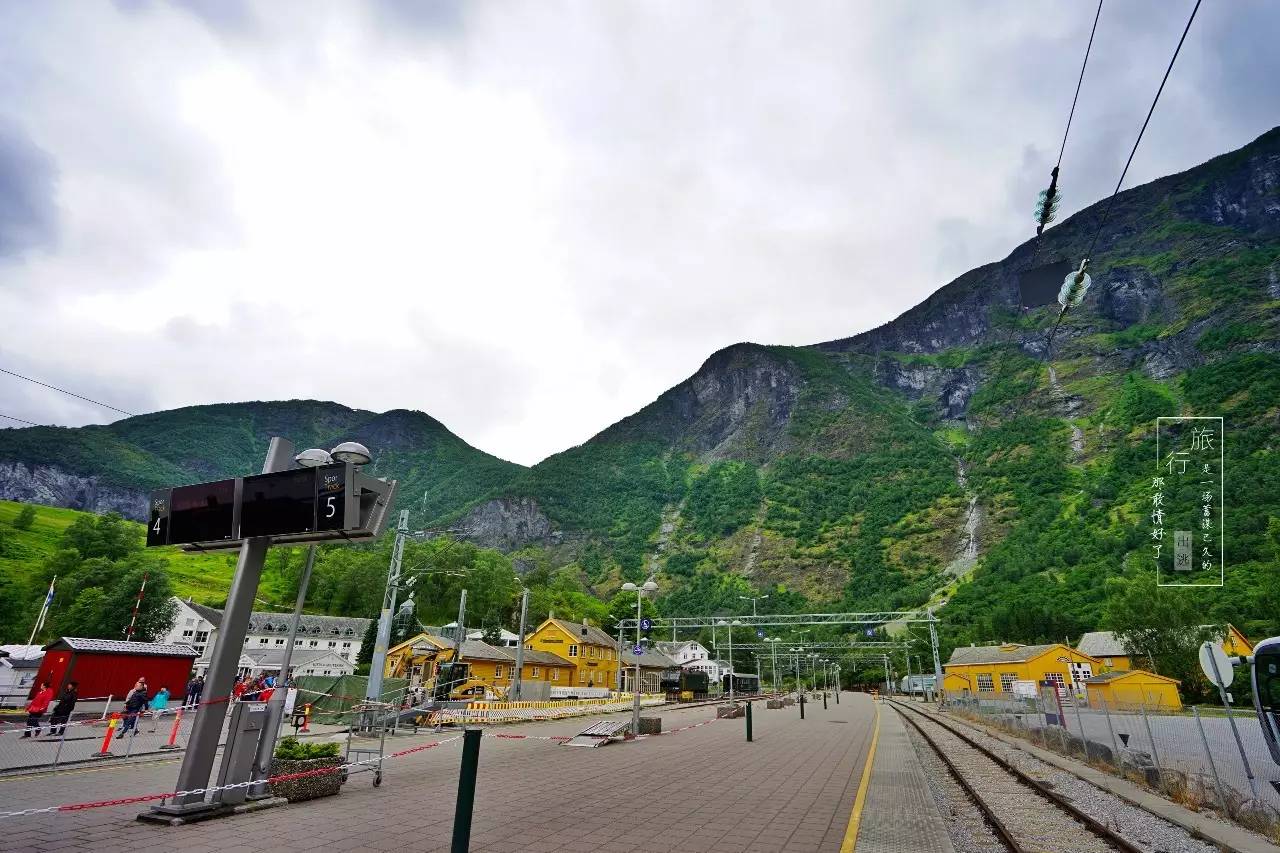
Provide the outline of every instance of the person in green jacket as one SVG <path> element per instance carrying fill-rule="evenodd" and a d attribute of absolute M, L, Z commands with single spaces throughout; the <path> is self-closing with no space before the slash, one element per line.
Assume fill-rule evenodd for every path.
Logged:
<path fill-rule="evenodd" d="M 167 687 L 162 686 L 151 699 L 148 705 L 152 719 L 152 727 L 150 731 L 155 732 L 158 720 L 167 710 L 169 702 L 169 692 Z"/>

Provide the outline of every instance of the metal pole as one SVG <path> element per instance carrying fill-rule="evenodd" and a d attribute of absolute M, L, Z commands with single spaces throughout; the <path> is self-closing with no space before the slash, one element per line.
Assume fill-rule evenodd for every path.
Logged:
<path fill-rule="evenodd" d="M 1155 763 L 1160 781 L 1160 787 L 1163 791 L 1163 772 L 1157 746 L 1154 740 L 1152 732 L 1145 708 L 1145 698 L 1140 699 L 1140 709 L 1144 724 L 1152 750 L 1152 756 Z"/>
<path fill-rule="evenodd" d="M 1210 653 L 1208 657 L 1213 669 L 1215 685 L 1218 689 L 1234 738 L 1240 754 L 1253 797 L 1256 801 L 1259 795 L 1256 779 L 1246 755 L 1227 695 L 1226 690 L 1216 657 Z"/>
<path fill-rule="evenodd" d="M 379 618 L 375 646 L 372 657 L 365 697 L 367 702 L 380 702 L 381 692 L 388 648 L 390 641 L 393 614 L 396 606 L 404 545 L 409 526 L 409 510 L 401 510 L 385 589 L 383 606 Z"/>
<path fill-rule="evenodd" d="M 728 639 L 729 673 L 730 703 L 733 703 L 735 699 L 735 694 L 734 673 L 732 635 L 732 625 L 728 630 L 729 637 Z"/>
<path fill-rule="evenodd" d="M 258 587 L 270 541 L 269 537 L 253 537 L 242 542 L 237 567 L 230 586 L 227 602 L 207 671 L 206 690 L 214 699 L 196 716 L 174 790 L 185 791 L 207 788 L 228 707 L 228 701 L 236 674 L 256 591 Z M 296 447 L 288 439 L 272 437 L 262 473 L 286 470 L 291 467 Z M 173 798 L 171 804 L 153 807 L 154 812 L 177 814 L 211 808 L 202 792 Z"/>
<path fill-rule="evenodd" d="M 479 728 L 465 730 L 462 753 L 452 838 L 451 853 L 468 853 L 470 840 L 478 766 L 479 751 L 482 733 Z"/>
<path fill-rule="evenodd" d="M 749 699 L 746 703 L 745 721 L 746 731 L 746 738 L 747 742 L 752 742 L 753 738 L 752 719 L 752 703 Z"/>
<path fill-rule="evenodd" d="M 636 653 L 636 663 L 634 681 L 632 687 L 633 699 L 632 734 L 638 736 L 640 732 L 640 693 L 639 689 L 640 673 L 640 657 Z M 642 602 L 643 588 L 637 588 L 636 645 L 637 650 L 640 646 Z"/>
<path fill-rule="evenodd" d="M 1099 698 L 1106 718 L 1112 745 L 1114 762 L 1117 767 L 1121 766 L 1120 752 L 1113 724 L 1105 698 Z"/>
<path fill-rule="evenodd" d="M 516 650 L 514 692 L 514 701 L 521 701 L 522 689 L 524 640 L 526 628 L 527 613 L 529 590 L 526 588 L 522 590 L 519 624 L 519 639 Z"/>
<path fill-rule="evenodd" d="M 1210 767 L 1215 783 L 1215 787 L 1224 817 L 1230 817 L 1228 806 L 1212 754 L 1209 747 L 1197 706 L 1193 706 L 1193 712 L 1197 725 L 1205 755 Z"/>
<path fill-rule="evenodd" d="M 906 660 L 907 682 L 906 699 L 910 700 L 913 695 L 912 673 L 909 646 L 904 646 L 905 656 Z M 922 676 L 921 687 L 923 693 L 923 678 Z"/>
<path fill-rule="evenodd" d="M 936 618 L 931 607 L 927 611 L 930 620 L 928 624 L 932 649 L 935 680 L 935 687 L 941 700 L 941 704 L 946 704 L 946 697 L 943 689 L 944 679 L 940 659 L 938 637 L 936 627 Z"/>
<path fill-rule="evenodd" d="M 287 642 L 282 653 L 280 668 L 267 710 L 267 715 L 255 762 L 254 780 L 264 780 L 269 778 L 271 761 L 283 716 L 284 704 L 287 697 L 287 684 L 293 650 L 296 640 L 300 619 L 314 564 L 317 547 L 313 542 L 309 548 L 295 603 Z M 265 785 L 251 788 L 250 796 L 266 794 Z"/>

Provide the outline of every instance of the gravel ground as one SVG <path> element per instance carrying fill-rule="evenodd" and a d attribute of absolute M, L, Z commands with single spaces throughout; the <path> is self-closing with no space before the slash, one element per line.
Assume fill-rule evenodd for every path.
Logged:
<path fill-rule="evenodd" d="M 923 768 L 934 799 L 938 804 L 956 853 L 1006 853 L 1006 847 L 988 824 L 978 808 L 972 803 L 967 794 L 954 779 L 947 767 L 913 727 L 908 725 L 905 729 Z"/>
<path fill-rule="evenodd" d="M 1118 830 L 1127 840 L 1152 853 L 1220 853 L 1216 846 L 1195 839 L 1184 829 L 1120 799 L 1067 772 L 1040 761 L 994 738 L 982 737 L 983 745 L 1031 777 L 1051 785 L 1054 791 L 1069 800 L 1078 808 L 1114 830 Z M 977 730 L 962 725 L 961 728 L 980 734 Z"/>

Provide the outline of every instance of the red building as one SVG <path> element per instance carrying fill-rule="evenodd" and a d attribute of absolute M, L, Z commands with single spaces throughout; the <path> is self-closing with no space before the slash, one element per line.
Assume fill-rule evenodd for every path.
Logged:
<path fill-rule="evenodd" d="M 103 698 L 109 696 L 124 697 L 140 677 L 146 677 L 149 693 L 153 694 L 161 687 L 167 687 L 171 696 L 183 697 L 197 653 L 190 646 L 179 644 L 146 643 L 86 638 L 65 637 L 44 646 L 45 653 L 34 687 L 48 681 L 57 695 L 67 681 L 77 681 L 80 699 Z"/>

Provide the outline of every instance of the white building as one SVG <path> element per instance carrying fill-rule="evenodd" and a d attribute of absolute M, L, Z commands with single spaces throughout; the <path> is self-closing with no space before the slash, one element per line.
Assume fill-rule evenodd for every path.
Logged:
<path fill-rule="evenodd" d="M 467 630 L 466 640 L 485 642 L 491 646 L 514 648 L 519 645 L 519 635 L 504 628 L 498 628 L 498 639 L 495 643 L 484 640 L 485 630 L 475 628 Z M 457 622 L 455 621 L 442 626 L 421 626 L 423 630 L 430 634 L 447 639 L 451 642 L 455 640 L 457 632 Z"/>
<path fill-rule="evenodd" d="M 675 661 L 681 668 L 689 671 L 705 673 L 712 684 L 719 684 L 723 675 L 728 673 L 730 669 L 726 662 L 713 659 L 710 651 L 698 641 L 685 641 L 683 642 L 657 642 L 656 646 L 660 652 Z"/>
<path fill-rule="evenodd" d="M 337 617 L 302 614 L 299 619 L 299 628 L 295 643 L 295 655 L 300 651 L 332 652 L 339 658 L 350 662 L 353 670 L 360 651 L 361 643 L 371 620 L 355 617 Z M 159 642 L 190 644 L 200 656 L 194 664 L 197 674 L 206 671 L 224 611 L 174 597 L 179 611 L 170 630 Z M 288 639 L 292 617 L 290 613 L 267 613 L 255 611 L 251 614 L 243 644 L 244 652 L 282 650 Z M 295 674 L 303 674 L 295 665 Z"/>
<path fill-rule="evenodd" d="M 355 664 L 327 649 L 298 649 L 293 653 L 290 663 L 290 669 L 294 676 L 339 676 L 354 674 Z M 283 657 L 283 649 L 270 648 L 264 649 L 247 649 L 240 657 L 238 664 L 238 677 L 266 675 L 278 675 Z"/>
<path fill-rule="evenodd" d="M 12 645 L 0 645 L 0 707 L 23 707 L 27 703 L 29 694 L 43 659 L 44 653 L 42 646 L 14 644 Z"/>

